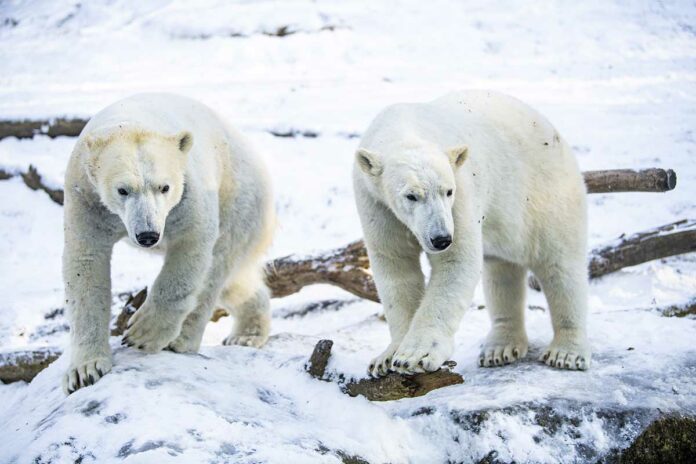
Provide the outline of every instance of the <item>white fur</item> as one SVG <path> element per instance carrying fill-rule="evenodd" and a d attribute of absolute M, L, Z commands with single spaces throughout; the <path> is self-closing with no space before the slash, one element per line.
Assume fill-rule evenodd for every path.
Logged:
<path fill-rule="evenodd" d="M 495 92 L 471 91 L 450 94 L 429 103 L 391 105 L 378 115 L 361 140 L 353 174 L 356 199 L 373 272 L 391 332 L 391 345 L 370 364 L 370 374 L 382 375 L 391 369 L 405 373 L 437 370 L 452 353 L 454 335 L 483 272 L 485 294 L 493 326 L 481 349 L 479 365 L 489 367 L 507 364 L 526 355 L 528 346 L 524 325 L 526 275 L 528 268 L 540 279 L 550 307 L 555 337 L 540 358 L 550 366 L 572 369 L 588 369 L 591 359 L 586 335 L 587 289 L 586 252 L 586 187 L 570 148 L 543 116 L 516 99 Z M 442 252 L 433 247 L 432 239 L 444 233 L 451 233 L 454 242 Z M 424 249 L 433 270 L 426 286 L 418 258 Z"/>
<path fill-rule="evenodd" d="M 112 363 L 108 340 L 111 296 L 110 263 L 113 244 L 125 236 L 136 247 L 138 233 L 150 231 L 161 234 L 158 242 L 150 250 L 166 254 L 163 267 L 151 288 L 144 304 L 132 317 L 123 341 L 148 352 L 155 352 L 167 347 L 176 352 L 196 352 L 199 348 L 203 331 L 217 302 L 237 314 L 237 328 L 224 342 L 260 346 L 266 341 L 269 330 L 269 295 L 263 280 L 262 257 L 271 240 L 274 222 L 270 184 L 265 168 L 256 154 L 239 133 L 227 126 L 206 106 L 184 97 L 164 94 L 141 94 L 120 101 L 106 108 L 91 119 L 78 140 L 68 165 L 65 183 L 65 217 L 64 280 L 71 325 L 71 365 L 65 377 L 64 388 L 69 392 L 94 382 L 110 370 Z"/>

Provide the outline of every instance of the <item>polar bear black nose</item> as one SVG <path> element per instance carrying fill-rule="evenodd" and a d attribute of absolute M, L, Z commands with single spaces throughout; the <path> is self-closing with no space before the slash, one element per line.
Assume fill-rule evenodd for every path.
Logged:
<path fill-rule="evenodd" d="M 139 244 L 145 247 L 150 247 L 156 244 L 159 240 L 160 235 L 156 232 L 143 232 L 136 235 L 136 239 Z"/>
<path fill-rule="evenodd" d="M 446 235 L 438 236 L 430 240 L 434 248 L 438 250 L 444 250 L 450 246 L 452 242 L 452 238 L 450 234 Z"/>

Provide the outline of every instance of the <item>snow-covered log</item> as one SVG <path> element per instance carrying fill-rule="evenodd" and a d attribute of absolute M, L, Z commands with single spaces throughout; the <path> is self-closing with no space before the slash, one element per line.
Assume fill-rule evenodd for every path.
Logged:
<path fill-rule="evenodd" d="M 60 356 L 60 350 L 53 348 L 48 348 L 44 347 L 39 349 L 12 351 L 8 352 L 0 352 L 0 381 L 7 383 L 22 381 L 30 382 L 36 375 Z"/>

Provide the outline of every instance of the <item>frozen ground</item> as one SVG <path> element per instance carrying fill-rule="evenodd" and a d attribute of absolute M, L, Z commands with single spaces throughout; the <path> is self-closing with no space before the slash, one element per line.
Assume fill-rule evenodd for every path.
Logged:
<path fill-rule="evenodd" d="M 590 202 L 591 245 L 682 218 L 696 218 L 696 102 L 696 7 L 690 2 L 402 2 L 250 1 L 246 2 L 120 1 L 46 1 L 0 2 L 0 119 L 70 115 L 87 117 L 115 99 L 140 91 L 163 90 L 186 94 L 210 104 L 246 132 L 268 159 L 275 184 L 281 226 L 271 256 L 337 247 L 360 236 L 349 177 L 356 137 L 381 107 L 395 101 L 429 99 L 456 88 L 485 87 L 512 93 L 543 111 L 575 148 L 582 169 L 658 166 L 677 170 L 678 189 L 665 194 L 594 195 Z M 116 348 L 114 371 L 96 385 L 65 398 L 58 386 L 67 360 L 63 357 L 30 383 L 0 386 L 0 462 L 339 462 L 358 457 L 369 462 L 469 462 L 496 456 L 501 462 L 591 462 L 625 445 L 660 411 L 696 413 L 696 320 L 659 317 L 655 312 L 635 310 L 688 300 L 696 294 L 696 256 L 692 254 L 631 268 L 592 283 L 590 303 L 593 369 L 585 373 L 552 371 L 533 360 L 552 336 L 547 310 L 528 311 L 531 354 L 520 365 L 492 370 L 475 367 L 477 350 L 489 326 L 485 311 L 472 310 L 464 317 L 454 357 L 466 383 L 436 391 L 424 397 L 381 404 L 343 395 L 336 384 L 313 381 L 303 371 L 303 365 L 318 338 L 335 340 L 330 370 L 361 377 L 370 358 L 385 346 L 389 335 L 378 305 L 366 301 L 286 320 L 285 313 L 318 300 L 353 298 L 332 287 L 316 287 L 274 302 L 274 339 L 262 350 L 217 346 L 228 329 L 229 319 L 209 325 L 201 355 L 143 355 L 128 349 Z M 0 184 L 0 350 L 40 346 L 65 346 L 65 318 L 44 316 L 61 305 L 62 208 L 15 179 Z M 30 163 L 58 186 L 74 139 L 37 137 L 32 140 L 0 140 L 0 167 L 25 169 Z M 113 287 L 117 309 L 119 294 L 151 283 L 160 261 L 119 243 L 113 263 Z M 317 133 L 316 137 L 276 138 L 268 132 L 293 129 Z M 530 294 L 528 303 L 546 307 L 542 295 Z"/>

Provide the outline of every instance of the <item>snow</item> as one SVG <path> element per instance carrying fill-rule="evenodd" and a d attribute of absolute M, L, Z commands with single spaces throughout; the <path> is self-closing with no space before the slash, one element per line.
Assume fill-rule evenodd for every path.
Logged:
<path fill-rule="evenodd" d="M 696 133 L 696 6 L 686 2 L 613 1 L 512 3 L 501 0 L 477 2 L 238 1 L 64 1 L 6 1 L 0 11 L 0 119 L 89 116 L 112 101 L 139 91 L 172 91 L 204 100 L 246 133 L 267 158 L 274 183 L 280 226 L 270 257 L 311 254 L 345 245 L 361 236 L 349 175 L 357 136 L 384 105 L 398 101 L 426 100 L 457 88 L 489 88 L 513 94 L 542 111 L 573 146 L 582 169 L 664 167 L 677 171 L 677 189 L 671 192 L 594 195 L 590 196 L 590 239 L 592 248 L 628 234 L 696 215 Z M 65 397 L 59 387 L 67 358 L 63 356 L 31 382 L 0 386 L 0 462 L 297 462 L 340 462 L 354 455 L 369 462 L 471 462 L 487 456 L 506 462 L 592 462 L 625 446 L 660 411 L 696 414 L 696 319 L 668 318 L 644 309 L 687 301 L 696 294 L 696 256 L 692 253 L 626 269 L 591 283 L 590 332 L 594 355 L 590 372 L 556 372 L 534 361 L 552 336 L 544 296 L 530 291 L 528 303 L 545 309 L 526 312 L 531 354 L 519 365 L 496 369 L 476 368 L 478 348 L 489 327 L 486 311 L 473 309 L 464 316 L 453 357 L 466 383 L 434 391 L 424 397 L 380 404 L 346 396 L 335 382 L 314 381 L 302 369 L 316 341 L 326 337 L 335 341 L 329 372 L 358 378 L 389 340 L 379 304 L 359 300 L 337 288 L 319 285 L 274 302 L 273 337 L 263 350 L 218 346 L 229 329 L 229 317 L 208 325 L 201 355 L 143 354 L 122 347 L 114 336 L 115 370 L 94 386 Z M 43 193 L 29 190 L 16 178 L 0 182 L 0 345 L 3 352 L 41 346 L 67 347 L 64 315 L 45 316 L 62 305 L 62 210 Z M 49 185 L 60 186 L 74 138 L 38 136 L 30 140 L 0 140 L 0 169 L 15 171 L 34 164 Z M 162 261 L 124 244 L 117 244 L 113 262 L 114 313 L 124 304 L 119 295 L 151 284 Z M 340 302 L 301 316 L 284 317 L 326 299 Z M 270 132 L 297 132 L 295 137 L 275 137 Z M 479 288 L 474 305 L 485 303 Z M 283 28 L 290 35 L 272 36 Z"/>

